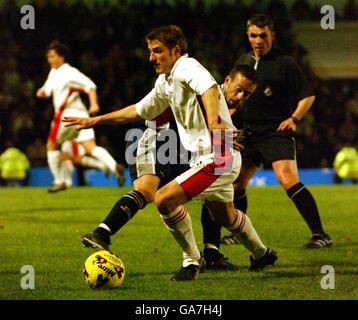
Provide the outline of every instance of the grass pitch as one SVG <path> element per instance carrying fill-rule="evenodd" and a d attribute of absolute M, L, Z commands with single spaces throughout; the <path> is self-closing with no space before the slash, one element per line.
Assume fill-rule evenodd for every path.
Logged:
<path fill-rule="evenodd" d="M 358 262 L 357 251 L 358 209 L 357 202 L 358 186 L 311 186 L 310 189 L 317 201 L 325 228 L 334 241 L 334 247 L 316 250 L 306 250 L 301 247 L 308 241 L 310 233 L 294 206 L 280 187 L 248 188 L 249 214 L 263 241 L 278 252 L 279 259 L 274 267 L 270 267 L 259 273 L 252 273 L 247 270 L 249 263 L 249 253 L 241 246 L 222 246 L 221 250 L 234 263 L 242 267 L 240 272 L 221 272 L 207 271 L 196 281 L 181 283 L 170 282 L 170 278 L 181 265 L 181 252 L 161 221 L 154 206 L 150 205 L 140 212 L 121 230 L 112 239 L 112 250 L 122 258 L 126 268 L 126 275 L 122 288 L 111 290 L 93 290 L 87 287 L 83 279 L 82 265 L 92 251 L 81 246 L 80 236 L 96 227 L 104 218 L 117 200 L 130 189 L 124 188 L 75 188 L 56 194 L 48 194 L 45 188 L 0 188 L 0 238 L 1 242 L 0 261 L 0 299 L 76 299 L 157 300 L 171 299 L 181 300 L 294 299 L 358 299 Z M 192 202 L 187 205 L 192 218 L 197 241 L 202 250 L 202 234 L 200 220 L 200 203 Z M 35 290 L 23 290 L 20 285 L 23 274 L 20 269 L 25 265 L 32 265 L 35 271 Z M 321 289 L 322 274 L 320 269 L 325 265 L 333 266 L 335 273 L 335 289 Z"/>

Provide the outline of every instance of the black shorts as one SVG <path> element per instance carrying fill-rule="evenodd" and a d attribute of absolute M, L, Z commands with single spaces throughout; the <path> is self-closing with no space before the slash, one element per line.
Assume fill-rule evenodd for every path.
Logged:
<path fill-rule="evenodd" d="M 161 164 L 157 163 L 156 165 L 155 163 L 155 174 L 160 180 L 159 188 L 160 187 L 161 187 L 168 183 L 184 172 L 190 169 L 190 166 L 187 164 Z M 134 165 L 128 165 L 128 169 L 133 183 L 138 177 L 136 164 L 132 164 Z"/>
<path fill-rule="evenodd" d="M 190 169 L 190 167 L 185 160 L 180 154 L 180 145 L 176 151 L 177 157 L 176 162 L 172 163 L 162 164 L 156 160 L 158 157 L 158 151 L 165 142 L 166 141 L 159 141 L 158 136 L 161 132 L 165 132 L 166 128 L 159 131 L 153 130 L 146 128 L 142 135 L 135 141 L 128 141 L 126 145 L 126 151 L 131 145 L 135 146 L 134 151 L 135 163 L 128 163 L 128 168 L 132 181 L 135 181 L 139 176 L 146 175 L 156 175 L 160 180 L 160 187 L 166 184 L 184 172 Z"/>
<path fill-rule="evenodd" d="M 279 160 L 296 160 L 296 151 L 295 140 L 293 136 L 289 135 L 285 135 L 277 133 L 272 133 L 263 136 L 259 138 L 250 138 L 246 139 L 244 143 L 245 149 L 242 150 L 241 153 L 243 161 L 252 161 L 258 166 L 262 164 L 266 164 L 267 165 Z"/>

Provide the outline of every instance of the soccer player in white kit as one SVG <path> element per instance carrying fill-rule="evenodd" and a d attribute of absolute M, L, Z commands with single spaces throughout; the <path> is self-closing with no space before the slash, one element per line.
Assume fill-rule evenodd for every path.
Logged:
<path fill-rule="evenodd" d="M 110 172 L 109 168 L 102 162 L 90 156 L 86 155 L 86 152 L 83 146 L 79 144 L 74 140 L 67 140 L 62 144 L 61 149 L 61 153 L 62 163 L 61 167 L 63 178 L 67 188 L 72 187 L 73 183 L 72 180 L 72 176 L 74 169 L 74 165 L 101 170 L 107 177 Z M 121 186 L 124 182 L 124 178 L 121 184 Z"/>
<path fill-rule="evenodd" d="M 50 192 L 57 192 L 66 189 L 66 185 L 61 172 L 61 146 L 64 141 L 74 139 L 83 146 L 87 154 L 92 156 L 103 163 L 119 178 L 123 175 L 123 166 L 116 163 L 112 156 L 102 147 L 96 146 L 94 130 L 89 129 L 79 132 L 73 128 L 65 128 L 61 121 L 62 116 L 68 116 L 89 117 L 89 114 L 95 114 L 100 111 L 97 98 L 96 86 L 92 80 L 68 63 L 69 50 L 65 45 L 56 40 L 47 47 L 47 61 L 51 68 L 50 72 L 46 81 L 42 87 L 37 90 L 36 96 L 39 98 L 48 98 L 52 95 L 54 110 L 55 111 L 47 141 L 47 158 L 49 167 L 54 179 L 53 185 L 47 190 Z M 88 95 L 90 104 L 88 112 L 81 99 L 80 93 L 84 93 Z"/>
<path fill-rule="evenodd" d="M 172 25 L 154 29 L 146 38 L 150 55 L 149 59 L 159 76 L 152 91 L 139 102 L 118 111 L 87 119 L 75 117 L 64 118 L 64 122 L 69 122 L 68 126 L 76 125 L 78 130 L 90 128 L 101 123 L 111 122 L 120 124 L 135 121 L 139 119 L 152 120 L 167 108 L 171 108 L 178 127 L 180 138 L 185 148 L 197 155 L 191 159 L 191 168 L 158 190 L 155 197 L 155 203 L 165 224 L 183 250 L 183 263 L 181 268 L 172 279 L 177 281 L 192 280 L 198 277 L 203 260 L 196 244 L 189 213 L 182 205 L 192 199 L 204 200 L 215 221 L 230 230 L 250 252 L 251 270 L 259 270 L 276 261 L 278 255 L 262 243 L 248 216 L 233 207 L 233 183 L 240 171 L 241 161 L 240 153 L 232 148 L 224 145 L 220 132 L 228 129 L 235 130 L 222 91 L 210 73 L 195 59 L 188 57 L 186 39 L 180 28 Z M 219 131 L 219 135 L 213 131 Z"/>

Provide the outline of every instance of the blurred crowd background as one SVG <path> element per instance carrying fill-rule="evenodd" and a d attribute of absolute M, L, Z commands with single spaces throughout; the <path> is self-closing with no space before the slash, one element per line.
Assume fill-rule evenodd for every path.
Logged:
<path fill-rule="evenodd" d="M 45 48 L 53 39 L 59 39 L 70 47 L 72 55 L 70 62 L 95 81 L 98 87 L 99 100 L 102 113 L 106 113 L 136 102 L 150 90 L 156 78 L 153 67 L 148 61 L 148 53 L 144 37 L 153 28 L 164 24 L 175 23 L 182 27 L 188 38 L 190 55 L 196 58 L 212 72 L 218 82 L 222 81 L 239 56 L 249 49 L 245 32 L 246 19 L 254 13 L 267 13 L 274 18 L 277 34 L 277 44 L 295 58 L 310 80 L 316 95 L 316 100 L 311 110 L 304 118 L 297 133 L 298 161 L 300 167 L 331 167 L 336 153 L 344 143 L 357 144 L 358 104 L 358 79 L 321 79 L 315 75 L 307 58 L 307 50 L 296 42 L 291 26 L 298 20 L 321 20 L 320 7 L 310 5 L 308 0 L 296 0 L 290 7 L 280 0 L 254 1 L 249 6 L 239 1 L 218 1 L 207 5 L 205 1 L 111 1 L 92 1 L 90 5 L 84 1 L 28 1 L 36 10 L 35 30 L 23 30 L 20 25 L 21 15 L 19 7 L 14 0 L 1 1 L 0 12 L 0 128 L 0 154 L 12 141 L 26 154 L 32 166 L 47 166 L 45 145 L 53 111 L 51 100 L 43 101 L 35 97 L 36 90 L 44 83 L 49 71 L 46 61 Z M 98 144 L 107 148 L 119 162 L 125 163 L 124 154 L 124 137 L 129 126 L 101 126 L 96 129 Z M 343 13 L 335 17 L 340 20 L 358 20 L 358 10 L 354 0 L 348 0 Z"/>

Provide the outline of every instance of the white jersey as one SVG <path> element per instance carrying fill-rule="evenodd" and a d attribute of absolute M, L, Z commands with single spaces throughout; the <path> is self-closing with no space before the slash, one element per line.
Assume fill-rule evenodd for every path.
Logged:
<path fill-rule="evenodd" d="M 205 109 L 201 100 L 201 96 L 209 89 L 216 84 L 220 95 L 219 100 L 219 116 L 222 123 L 229 129 L 235 129 L 222 91 L 213 77 L 197 60 L 184 55 L 174 65 L 169 76 L 163 74 L 159 76 L 152 91 L 136 104 L 136 111 L 144 120 L 151 120 L 155 118 L 170 106 L 177 123 L 179 135 L 184 147 L 191 152 L 195 152 L 199 155 L 212 153 L 211 135 L 207 125 Z"/>
<path fill-rule="evenodd" d="M 42 88 L 47 96 L 52 96 L 55 113 L 62 111 L 65 109 L 75 109 L 81 111 L 87 111 L 86 107 L 81 101 L 79 92 L 83 91 L 87 93 L 92 89 L 96 89 L 96 86 L 93 81 L 86 76 L 77 69 L 71 66 L 66 62 L 57 69 L 52 68 L 45 83 Z"/>

